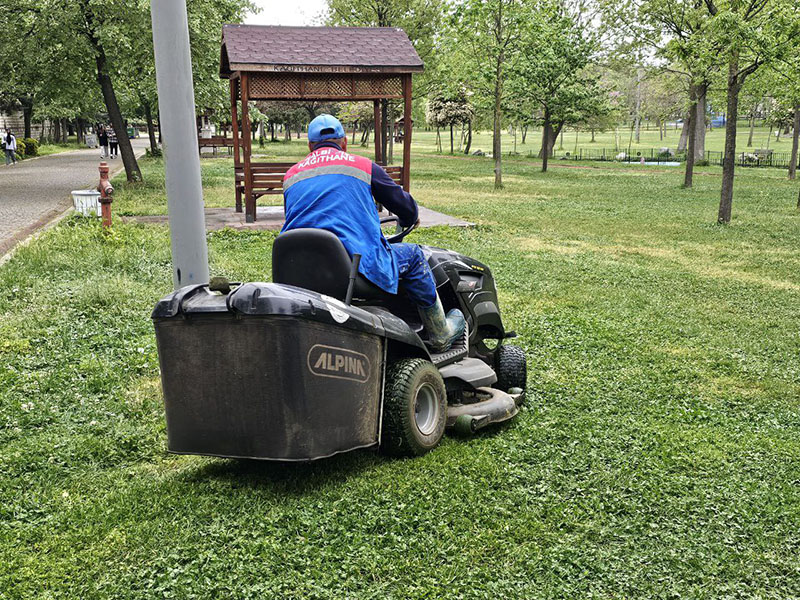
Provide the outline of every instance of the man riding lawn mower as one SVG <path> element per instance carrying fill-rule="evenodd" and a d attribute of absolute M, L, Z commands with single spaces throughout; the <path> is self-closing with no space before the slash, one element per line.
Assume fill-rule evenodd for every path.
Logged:
<path fill-rule="evenodd" d="M 153 312 L 160 357 L 170 452 L 278 460 L 311 460 L 358 448 L 376 446 L 394 455 L 421 455 L 437 446 L 447 426 L 466 433 L 516 416 L 526 385 L 526 359 L 520 348 L 502 343 L 516 334 L 505 331 L 500 317 L 493 277 L 487 266 L 454 252 L 399 242 L 419 224 L 417 202 L 371 160 L 347 153 L 347 140 L 341 122 L 327 114 L 313 119 L 308 132 L 310 154 L 287 172 L 284 181 L 286 222 L 273 247 L 273 283 L 249 283 L 241 285 L 187 286 L 160 301 Z M 386 240 L 380 224 L 395 221 L 402 231 Z M 380 219 L 374 202 L 382 204 L 396 216 Z M 199 383 L 189 389 L 186 381 Z"/>
<path fill-rule="evenodd" d="M 352 258 L 356 254 L 362 256 L 357 271 L 373 284 L 389 294 L 398 294 L 398 280 L 402 282 L 405 293 L 418 308 L 430 346 L 436 352 L 446 351 L 465 329 L 464 315 L 457 307 L 445 315 L 430 268 L 419 246 L 405 243 L 390 244 L 382 234 L 375 201 L 396 215 L 401 228 L 418 225 L 418 206 L 412 197 L 393 181 L 381 166 L 364 157 L 346 153 L 347 140 L 343 125 L 332 115 L 320 115 L 309 124 L 308 145 L 311 153 L 288 171 L 284 180 L 284 189 L 286 220 L 282 232 L 306 228 L 324 229 L 336 235 Z"/>

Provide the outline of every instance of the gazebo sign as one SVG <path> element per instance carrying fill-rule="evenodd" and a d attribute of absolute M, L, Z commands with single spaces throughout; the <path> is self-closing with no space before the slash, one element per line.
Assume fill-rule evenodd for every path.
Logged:
<path fill-rule="evenodd" d="M 412 75 L 423 70 L 423 64 L 405 33 L 397 28 L 255 26 L 251 25 L 224 25 L 219 76 L 230 80 L 230 84 L 236 179 L 236 210 L 241 212 L 243 195 L 247 222 L 255 221 L 257 198 L 264 194 L 282 194 L 282 179 L 290 163 L 251 163 L 251 128 L 247 103 L 252 100 L 280 100 L 373 101 L 375 124 L 375 162 L 386 164 L 382 152 L 383 133 L 380 100 L 399 99 L 404 100 L 404 121 L 411 121 Z M 411 132 L 407 131 L 404 141 L 402 167 L 387 167 L 388 173 L 408 191 Z M 239 105 L 241 109 L 242 132 L 238 129 Z"/>

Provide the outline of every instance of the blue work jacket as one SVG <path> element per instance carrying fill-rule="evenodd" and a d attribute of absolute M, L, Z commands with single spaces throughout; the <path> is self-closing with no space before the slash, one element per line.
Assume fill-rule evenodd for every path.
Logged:
<path fill-rule="evenodd" d="M 418 207 L 413 197 L 392 181 L 384 169 L 369 159 L 342 151 L 335 143 L 323 142 L 304 159 L 289 169 L 284 178 L 285 222 L 281 232 L 299 228 L 319 228 L 332 232 L 340 239 L 350 256 L 357 253 L 361 255 L 359 270 L 364 277 L 388 293 L 397 293 L 398 277 L 397 263 L 390 244 L 383 235 L 380 226 L 380 218 L 375 205 L 376 201 L 398 216 L 400 225 L 407 228 L 418 219 Z"/>

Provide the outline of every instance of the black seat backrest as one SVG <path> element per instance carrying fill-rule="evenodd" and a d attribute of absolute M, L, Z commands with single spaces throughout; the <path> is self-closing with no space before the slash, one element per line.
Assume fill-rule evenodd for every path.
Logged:
<path fill-rule="evenodd" d="M 344 246 L 335 234 L 323 229 L 301 228 L 281 233 L 274 242 L 272 254 L 272 278 L 275 283 L 287 284 L 312 290 L 335 298 L 344 299 L 346 294 L 352 261 Z"/>

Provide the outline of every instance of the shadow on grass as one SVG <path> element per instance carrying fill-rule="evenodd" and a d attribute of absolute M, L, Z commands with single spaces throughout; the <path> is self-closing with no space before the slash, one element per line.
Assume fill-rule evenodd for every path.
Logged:
<path fill-rule="evenodd" d="M 307 462 L 286 462 L 240 459 L 217 459 L 204 464 L 198 465 L 196 469 L 185 471 L 181 478 L 184 483 L 205 483 L 211 480 L 232 485 L 236 487 L 261 488 L 269 487 L 275 493 L 301 495 L 329 485 L 343 485 L 352 477 L 361 475 L 387 461 L 397 460 L 380 455 L 376 450 L 365 449 L 348 452 L 328 458 Z"/>

